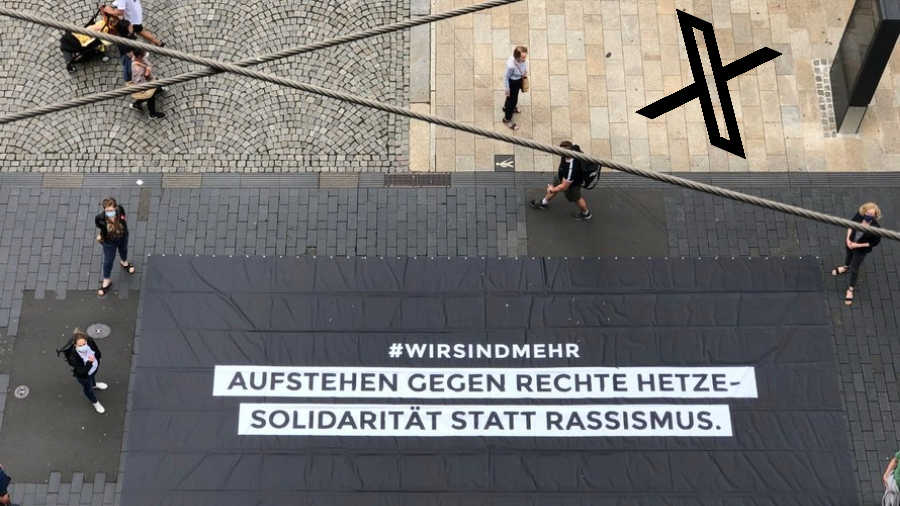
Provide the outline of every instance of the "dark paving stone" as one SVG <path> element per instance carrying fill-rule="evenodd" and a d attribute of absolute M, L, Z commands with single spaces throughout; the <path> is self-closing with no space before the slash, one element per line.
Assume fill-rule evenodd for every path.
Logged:
<path fill-rule="evenodd" d="M 419 189 L 367 187 L 356 190 L 283 188 L 267 190 L 268 219 L 278 226 L 257 228 L 259 209 L 250 209 L 250 196 L 261 200 L 260 188 L 228 189 L 198 189 L 162 189 L 157 185 L 133 186 L 134 175 L 122 189 L 98 188 L 44 189 L 4 173 L 0 201 L 0 372 L 10 373 L 12 352 L 30 336 L 19 325 L 20 312 L 33 302 L 25 290 L 43 291 L 45 304 L 92 290 L 99 280 L 99 249 L 92 239 L 97 202 L 112 192 L 138 220 L 129 248 L 139 270 L 146 254 L 257 254 L 258 245 L 265 254 L 284 247 L 285 254 L 392 255 L 466 255 L 483 252 L 490 256 L 544 255 L 583 256 L 634 255 L 612 240 L 601 244 L 609 253 L 584 250 L 577 234 L 555 240 L 551 254 L 532 248 L 543 227 L 600 226 L 603 206 L 609 205 L 608 214 L 624 208 L 598 199 L 598 190 L 585 193 L 596 216 L 590 223 L 576 223 L 567 216 L 575 206 L 557 199 L 560 216 L 547 216 L 546 223 L 539 223 L 525 203 L 541 186 L 530 174 L 516 187 L 477 185 L 474 175 L 466 186 L 463 175 L 453 174 L 450 188 L 428 188 L 420 200 Z M 900 391 L 894 357 L 900 356 L 897 322 L 900 318 L 900 247 L 887 240 L 865 262 L 856 303 L 848 308 L 841 303 L 847 277 L 835 279 L 826 272 L 842 260 L 842 229 L 722 199 L 632 178 L 644 186 L 607 188 L 611 199 L 624 199 L 635 190 L 660 190 L 665 215 L 652 233 L 663 232 L 664 248 L 651 256 L 819 256 L 828 298 L 824 310 L 835 326 L 835 357 L 840 373 L 841 394 L 846 407 L 860 503 L 877 503 L 882 496 L 880 473 L 897 448 L 898 432 L 893 421 L 900 418 Z M 900 228 L 900 188 L 894 179 L 873 175 L 791 175 L 785 176 L 712 175 L 728 187 L 840 216 L 850 216 L 861 203 L 872 199 L 882 205 L 885 227 Z M 81 393 L 65 367 L 53 361 L 68 400 L 81 406 Z M 141 277 L 127 278 L 114 271 L 113 278 L 118 288 L 138 290 Z M 69 499 L 69 488 L 60 487 L 58 500 Z M 12 415 L 4 414 L 2 440 Z M 198 196 L 201 204 L 194 213 L 190 205 Z M 107 472 L 107 480 L 121 480 L 118 474 Z M 610 173 L 604 183 L 619 181 Z M 655 201 L 645 204 L 656 213 Z M 336 218 L 337 229 L 326 229 Z M 30 219 L 36 228 L 25 229 Z M 5 446 L 0 448 L 6 466 Z M 38 482 L 47 482 L 47 471 Z M 337 195 L 337 205 L 328 199 Z M 9 394 L 7 407 L 15 400 Z"/>
<path fill-rule="evenodd" d="M 8 395 L 0 438 L 0 452 L 3 456 L 3 463 L 18 482 L 46 482 L 51 472 L 61 472 L 63 480 L 71 479 L 74 473 L 116 475 L 123 429 L 138 300 L 136 296 L 120 300 L 113 291 L 104 299 L 97 299 L 95 292 L 68 292 L 65 300 L 50 298 L 35 301 L 31 292 L 25 294 L 17 342 L 12 354 L 10 388 L 27 385 L 31 393 L 21 400 L 12 395 Z M 107 412 L 99 415 L 84 395 L 69 366 L 55 352 L 68 338 L 74 326 L 84 328 L 96 322 L 107 324 L 112 330 L 111 336 L 97 341 L 103 356 L 97 378 L 109 385 L 108 390 L 96 393 Z"/>
<path fill-rule="evenodd" d="M 668 238 L 666 232 L 666 215 L 662 192 L 657 190 L 637 190 L 629 191 L 602 189 L 582 192 L 593 215 L 592 220 L 582 221 L 573 219 L 570 215 L 578 210 L 576 205 L 565 200 L 563 195 L 557 196 L 546 210 L 527 209 L 528 238 L 528 255 L 555 257 L 560 256 L 630 256 L 665 257 L 668 249 Z M 532 190 L 527 192 L 524 201 L 542 198 L 542 192 Z"/>
<path fill-rule="evenodd" d="M 880 352 L 885 364 L 900 355 L 897 321 L 900 317 L 900 300 L 889 287 L 898 281 L 897 268 L 900 258 L 900 244 L 886 240 L 867 257 L 861 273 L 854 304 L 848 308 L 842 303 L 847 281 L 847 275 L 835 278 L 828 274 L 832 267 L 843 263 L 845 229 L 803 219 L 782 216 L 772 211 L 684 190 L 667 190 L 665 194 L 670 236 L 678 239 L 668 245 L 672 256 L 697 256 L 706 255 L 753 256 L 812 255 L 820 258 L 827 293 L 826 308 L 834 326 L 836 350 L 835 360 L 841 365 L 839 379 L 844 386 L 842 393 L 850 423 L 850 432 L 847 436 L 853 450 L 860 504 L 877 504 L 883 492 L 881 474 L 898 447 L 894 420 L 900 418 L 897 395 L 888 400 L 892 412 L 870 411 L 869 404 L 879 402 L 876 366 L 868 357 Z M 830 188 L 786 187 L 756 189 L 751 192 L 776 200 L 850 218 L 862 202 L 877 201 L 884 214 L 882 226 L 898 229 L 900 211 L 900 189 L 895 187 L 847 188 L 837 185 Z M 885 383 L 897 385 L 898 377 L 884 376 Z"/>

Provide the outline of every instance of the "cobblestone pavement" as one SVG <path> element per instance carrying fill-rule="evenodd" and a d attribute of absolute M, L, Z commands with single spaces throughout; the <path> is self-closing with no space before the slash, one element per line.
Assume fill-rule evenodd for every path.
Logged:
<path fill-rule="evenodd" d="M 518 135 L 549 144 L 572 138 L 591 154 L 659 171 L 700 172 L 757 172 L 894 171 L 900 164 L 900 50 L 894 54 L 858 135 L 836 135 L 828 72 L 854 1 L 850 0 L 528 0 L 516 4 L 257 67 L 259 69 L 508 133 L 499 121 L 503 94 L 499 77 L 514 45 L 529 46 L 532 92 L 523 95 Z M 495 155 L 515 154 L 517 171 L 543 171 L 552 166 L 552 156 L 243 78 L 222 75 L 177 86 L 160 103 L 168 118 L 152 122 L 126 107 L 127 100 L 110 101 L 0 127 L 0 169 L 49 172 L 322 172 L 491 171 Z M 188 5 L 170 0 L 146 0 L 146 25 L 174 48 L 224 60 L 234 60 L 468 4 L 453 0 L 378 2 L 332 0 L 285 5 L 205 0 Z M 783 55 L 728 82 L 747 158 L 736 157 L 710 145 L 698 100 L 651 121 L 635 113 L 639 108 L 694 82 L 676 17 L 676 8 L 712 23 L 724 65 L 766 45 Z M 2 17 L 0 31 L 5 52 L 0 64 L 0 111 L 17 111 L 122 85 L 115 49 L 109 62 L 91 61 L 69 76 L 57 45 L 60 32 Z M 0 0 L 0 5 L 76 23 L 88 21 L 94 8 L 88 3 L 40 4 L 14 0 Z M 155 62 L 159 76 L 171 76 L 194 67 L 161 57 Z M 724 128 L 717 95 L 712 94 L 720 128 Z M 708 81 L 712 76 L 704 47 L 700 47 Z"/>
<path fill-rule="evenodd" d="M 527 256 L 527 196 L 538 191 L 541 174 L 532 180 L 520 179 L 516 185 L 476 184 L 475 179 L 458 178 L 451 187 L 413 188 L 279 188 L 275 176 L 266 189 L 262 178 L 234 180 L 234 188 L 165 188 L 149 175 L 144 187 L 94 187 L 62 188 L 16 185 L 5 179 L 0 187 L 0 273 L 5 273 L 0 288 L 0 332 L 5 353 L 14 346 L 24 290 L 35 290 L 36 297 L 65 297 L 68 291 L 93 289 L 99 280 L 100 258 L 90 222 L 103 197 L 113 193 L 127 208 L 132 221 L 131 252 L 140 273 L 145 254 L 428 256 Z M 825 272 L 840 261 L 842 230 L 683 190 L 665 189 L 664 193 L 670 256 L 750 256 L 764 261 L 767 256 L 819 256 L 830 295 L 827 308 L 836 326 L 836 350 L 843 396 L 848 414 L 861 503 L 872 503 L 880 497 L 880 472 L 896 448 L 897 431 L 892 421 L 894 412 L 900 415 L 900 391 L 891 357 L 899 352 L 900 284 L 897 244 L 887 241 L 867 259 L 855 304 L 849 308 L 842 304 L 843 285 Z M 870 188 L 825 175 L 800 187 L 747 177 L 741 186 L 753 194 L 849 216 L 862 201 L 875 200 L 882 204 L 888 226 L 899 213 L 900 184 Z M 60 477 L 51 475 L 45 484 L 15 484 L 13 498 L 25 506 L 50 504 L 110 504 L 115 483 L 106 476 L 77 476 L 73 483 L 57 485 Z M 139 277 L 132 280 L 113 274 L 119 297 L 139 288 Z M 626 178 L 609 178 L 624 191 L 635 186 Z M 3 363 L 0 353 L 0 372 L 8 372 L 8 364 Z M 604 226 L 600 216 L 588 226 Z"/>
<path fill-rule="evenodd" d="M 399 117 L 241 77 L 222 75 L 171 87 L 158 105 L 169 116 L 156 122 L 129 108 L 127 99 L 116 99 L 0 127 L 0 169 L 23 171 L 89 172 L 209 172 L 386 171 L 408 165 L 408 120 Z M 408 1 L 370 2 L 358 0 L 309 0 L 277 4 L 254 1 L 227 2 L 207 0 L 187 3 L 170 0 L 145 0 L 145 26 L 174 49 L 229 61 L 247 58 L 396 22 L 410 17 Z M 13 112 L 123 86 L 122 72 L 117 50 L 112 47 L 109 62 L 92 61 L 78 67 L 76 74 L 68 75 L 59 45 L 60 31 L 0 17 L 0 36 L 5 50 L 0 63 L 0 112 Z M 408 30 L 254 67 L 254 69 L 398 105 L 406 105 L 409 92 L 408 59 Z M 0 0 L 0 5 L 80 25 L 92 17 L 96 2 L 65 2 L 53 5 L 15 0 Z M 195 65 L 150 55 L 158 77 L 167 77 L 197 69 Z"/>
<path fill-rule="evenodd" d="M 895 51 L 858 135 L 835 135 L 828 72 L 854 0 L 528 0 L 516 4 L 257 67 L 260 69 L 509 134 L 499 121 L 503 96 L 500 77 L 514 45 L 529 46 L 531 92 L 522 96 L 518 135 L 548 144 L 571 138 L 590 154 L 654 170 L 685 172 L 757 172 L 894 171 L 900 164 L 900 51 Z M 321 172 L 492 171 L 496 155 L 516 155 L 517 171 L 543 171 L 553 166 L 549 155 L 234 76 L 217 76 L 174 87 L 160 103 L 168 118 L 150 122 L 119 99 L 0 127 L 0 169 L 49 172 Z M 175 48 L 209 57 L 233 60 L 471 3 L 454 0 L 378 2 L 331 0 L 274 5 L 257 2 L 146 0 L 146 25 Z M 725 65 L 765 45 L 783 55 L 728 82 L 747 158 L 733 156 L 709 144 L 707 129 L 697 99 L 652 121 L 634 112 L 694 81 L 676 17 L 677 8 L 714 24 L 717 47 Z M 0 111 L 16 111 L 122 85 L 118 60 L 88 62 L 72 76 L 65 71 L 58 45 L 59 31 L 2 18 L 0 32 L 7 53 L 0 63 Z M 1 0 L 1 5 L 77 23 L 91 18 L 90 3 L 44 4 Z M 194 66 L 160 57 L 155 63 L 160 76 L 170 76 Z M 712 76 L 705 47 L 699 48 L 708 82 Z M 712 95 L 721 131 L 724 123 L 716 92 Z"/>

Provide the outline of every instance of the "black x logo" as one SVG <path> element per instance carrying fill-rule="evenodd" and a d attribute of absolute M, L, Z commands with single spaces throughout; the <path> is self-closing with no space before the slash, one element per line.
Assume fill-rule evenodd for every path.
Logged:
<path fill-rule="evenodd" d="M 677 14 L 684 39 L 694 80 L 694 83 L 651 104 L 636 112 L 652 120 L 687 103 L 695 98 L 699 98 L 711 145 L 746 159 L 730 95 L 727 86 L 727 81 L 753 69 L 781 55 L 782 54 L 766 46 L 723 67 L 719 53 L 712 24 L 679 10 Z M 711 68 L 730 139 L 721 138 L 713 109 L 711 95 L 707 86 L 694 33 L 694 27 L 702 32 L 707 43 Z"/>

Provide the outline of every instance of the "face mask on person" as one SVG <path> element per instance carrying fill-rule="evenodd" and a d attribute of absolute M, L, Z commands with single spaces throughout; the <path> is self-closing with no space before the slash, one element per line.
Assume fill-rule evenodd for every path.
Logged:
<path fill-rule="evenodd" d="M 106 211 L 105 213 L 107 217 L 112 218 L 116 216 L 116 212 L 114 211 Z"/>
<path fill-rule="evenodd" d="M 874 216 L 868 215 L 866 215 L 863 217 L 864 221 L 868 223 L 873 221 L 874 220 Z"/>
<path fill-rule="evenodd" d="M 90 348 L 86 343 L 85 345 L 76 347 L 76 350 L 81 353 L 87 353 L 90 349 Z"/>

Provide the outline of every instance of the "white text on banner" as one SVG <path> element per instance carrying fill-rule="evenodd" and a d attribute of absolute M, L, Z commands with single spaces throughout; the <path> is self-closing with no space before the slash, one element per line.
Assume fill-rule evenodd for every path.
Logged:
<path fill-rule="evenodd" d="M 450 397 L 461 399 L 586 399 L 609 398 L 757 398 L 755 371 L 753 367 L 622 367 L 511 368 L 405 368 L 353 367 L 297 367 L 220 365 L 215 368 L 213 396 L 335 398 L 398 398 L 439 399 Z"/>
<path fill-rule="evenodd" d="M 284 404 L 244 403 L 240 406 L 238 430 L 239 435 L 301 436 L 474 437 L 614 437 L 621 436 L 728 437 L 733 435 L 728 405 L 552 405 L 530 406 L 506 405 L 469 405 L 433 406 L 330 404 Z"/>

